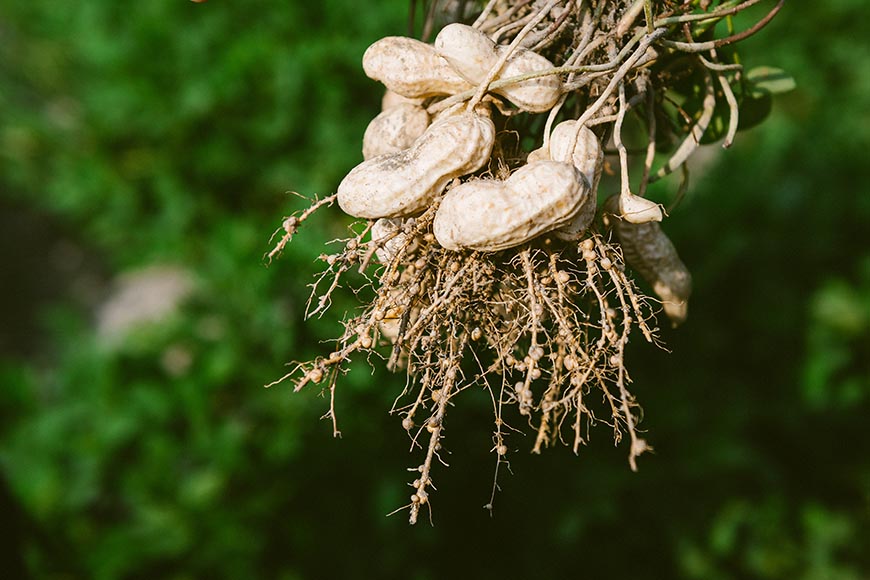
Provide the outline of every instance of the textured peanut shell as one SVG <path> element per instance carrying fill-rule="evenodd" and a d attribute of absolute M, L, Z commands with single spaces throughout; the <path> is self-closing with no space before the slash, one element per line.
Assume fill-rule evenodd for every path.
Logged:
<path fill-rule="evenodd" d="M 586 126 L 578 127 L 576 121 L 570 120 L 561 123 L 554 128 L 550 136 L 548 147 L 549 154 L 552 160 L 573 164 L 588 183 L 591 193 L 588 200 L 570 223 L 566 226 L 557 230 L 554 234 L 559 238 L 572 241 L 580 238 L 594 219 L 597 207 L 597 190 L 603 166 L 603 151 L 596 135 Z"/>
<path fill-rule="evenodd" d="M 675 247 L 661 228 L 660 223 L 653 221 L 641 224 L 631 223 L 619 217 L 620 210 L 618 196 L 614 195 L 606 200 L 607 221 L 619 240 L 626 263 L 651 285 L 655 293 L 662 301 L 664 311 L 675 327 L 684 322 L 687 316 L 688 300 L 691 294 L 692 286 L 691 274 L 679 257 Z"/>
<path fill-rule="evenodd" d="M 371 232 L 371 238 L 373 242 L 379 242 L 383 244 L 374 251 L 378 259 L 383 264 L 389 264 L 404 244 L 408 238 L 403 229 L 407 225 L 413 225 L 415 221 L 414 218 L 380 218 L 372 225 Z"/>
<path fill-rule="evenodd" d="M 549 145 L 550 158 L 556 161 L 571 163 L 585 176 L 593 191 L 597 189 L 603 166 L 603 151 L 596 135 L 587 127 L 583 126 L 578 129 L 576 120 L 569 120 L 558 124 L 553 130 L 550 136 Z"/>
<path fill-rule="evenodd" d="M 367 160 L 379 155 L 392 154 L 411 147 L 416 139 L 425 131 L 429 124 L 429 115 L 423 107 L 408 103 L 402 103 L 384 111 L 377 116 L 369 123 L 363 138 L 363 158 Z"/>
<path fill-rule="evenodd" d="M 620 215 L 626 221 L 635 224 L 643 224 L 653 222 L 661 222 L 663 218 L 663 214 L 660 206 L 651 200 L 629 193 L 624 195 L 620 195 L 618 200 Z"/>
<path fill-rule="evenodd" d="M 491 120 L 473 113 L 464 112 L 435 121 L 409 148 L 391 155 L 382 155 L 365 161 L 356 167 L 343 179 L 338 188 L 338 203 L 342 210 L 352 216 L 373 219 L 389 217 L 408 217 L 425 210 L 436 198 L 453 178 L 471 173 L 482 167 L 489 160 L 495 137 L 495 129 Z"/>
<path fill-rule="evenodd" d="M 381 110 L 386 111 L 401 104 L 405 104 L 422 105 L 425 100 L 424 98 L 411 98 L 405 97 L 388 89 L 386 89 L 382 98 L 381 105 Z"/>
<path fill-rule="evenodd" d="M 475 85 L 483 82 L 489 72 L 508 48 L 496 44 L 482 32 L 467 25 L 455 23 L 443 28 L 436 37 L 434 45 L 438 54 L 446 60 L 460 76 Z M 558 101 L 562 91 L 562 82 L 555 74 L 528 80 L 512 85 L 492 90 L 492 92 L 503 96 L 521 110 L 529 112 L 542 112 L 550 110 Z M 551 69 L 555 66 L 546 58 L 530 50 L 517 47 L 502 68 L 497 78 L 509 78 L 529 73 Z"/>
<path fill-rule="evenodd" d="M 403 37 L 386 37 L 375 42 L 365 52 L 363 58 L 363 67 L 367 76 L 382 83 L 391 91 L 407 98 L 416 98 L 459 93 L 470 89 L 471 85 L 461 77 L 437 54 L 432 46 L 414 39 Z"/>
<path fill-rule="evenodd" d="M 568 224 L 555 230 L 554 234 L 557 238 L 568 241 L 575 241 L 580 239 L 585 233 L 594 220 L 597 209 L 597 203 L 595 191 L 590 190 L 590 194 L 585 202 L 579 209 Z"/>
<path fill-rule="evenodd" d="M 453 188 L 444 197 L 434 219 L 433 232 L 440 245 L 450 250 L 471 249 L 485 251 L 497 251 L 522 244 L 542 234 L 567 224 L 589 196 L 589 186 L 572 165 L 546 160 L 530 163 L 517 170 L 505 181 L 482 180 L 470 181 Z"/>
<path fill-rule="evenodd" d="M 496 54 L 496 44 L 488 36 L 477 29 L 461 23 L 455 23 L 445 26 L 437 35 L 434 42 L 435 51 L 462 77 L 475 84 L 481 81 L 495 64 L 498 58 Z"/>
<path fill-rule="evenodd" d="M 551 160 L 548 148 L 541 147 L 530 152 L 527 157 L 527 163 L 530 163 L 538 161 Z"/>
<path fill-rule="evenodd" d="M 386 339 L 391 343 L 395 344 L 397 338 L 398 338 L 401 327 L 402 320 L 407 311 L 405 307 L 401 306 L 388 309 L 385 314 L 385 318 L 377 323 L 381 336 Z M 408 324 L 413 324 L 419 316 L 420 310 L 418 307 L 412 307 L 408 316 Z M 395 300 L 399 294 L 398 290 L 394 289 L 389 292 L 390 299 Z"/>

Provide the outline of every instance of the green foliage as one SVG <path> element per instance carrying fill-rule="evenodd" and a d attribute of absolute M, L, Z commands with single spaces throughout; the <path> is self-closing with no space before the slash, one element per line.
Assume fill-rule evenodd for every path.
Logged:
<path fill-rule="evenodd" d="M 746 81 L 750 88 L 749 91 L 752 97 L 759 97 L 765 94 L 769 94 L 773 95 L 786 93 L 795 89 L 796 83 L 794 79 L 783 70 L 773 67 L 759 66 L 745 72 Z"/>
<path fill-rule="evenodd" d="M 847 409 L 866 403 L 870 395 L 870 330 L 870 254 L 865 254 L 856 264 L 858 271 L 853 279 L 833 278 L 826 280 L 816 292 L 811 301 L 811 321 L 807 334 L 807 348 L 809 355 L 804 366 L 803 393 L 808 404 L 817 409 Z"/>
<path fill-rule="evenodd" d="M 489 401 L 477 392 L 479 415 L 457 417 L 449 462 L 433 497 L 436 527 L 408 529 L 403 517 L 383 518 L 408 500 L 403 476 L 409 443 L 387 411 L 404 381 L 361 365 L 341 380 L 337 405 L 343 439 L 333 441 L 317 389 L 293 395 L 287 386 L 261 387 L 282 374 L 284 363 L 327 351 L 340 314 L 355 303 L 349 294 L 323 320 L 300 321 L 307 288 L 324 241 L 341 235 L 347 223 L 337 210 L 317 216 L 269 269 L 261 261 L 271 231 L 302 202 L 285 191 L 328 194 L 357 160 L 363 128 L 377 110 L 381 91 L 360 71 L 360 55 L 376 37 L 404 33 L 407 1 L 354 2 L 46 2 L 0 2 L 0 194 L 4 215 L 36 215 L 49 224 L 43 240 L 2 236 L 11 275 L 0 282 L 5 305 L 19 304 L 29 275 L 56 289 L 25 335 L 4 336 L 4 346 L 33 341 L 38 350 L 0 352 L 0 465 L 26 515 L 19 530 L 33 578 L 564 577 L 847 579 L 870 575 L 870 442 L 863 427 L 870 407 L 870 258 L 866 232 L 869 221 L 870 57 L 859 0 L 786 7 L 764 31 L 739 48 L 746 70 L 773 64 L 796 76 L 796 90 L 777 96 L 764 124 L 738 135 L 734 147 L 694 182 L 689 198 L 665 224 L 697 281 L 688 325 L 665 336 L 672 355 L 634 344 L 634 382 L 645 408 L 644 428 L 656 451 L 633 475 L 602 433 L 578 459 L 562 448 L 537 456 L 511 452 L 513 474 L 502 474 L 493 520 L 483 511 L 492 481 Z M 156 264 L 174 264 L 194 279 L 190 296 L 168 315 L 113 336 L 98 332 L 95 318 L 125 272 Z M 752 74 L 747 100 L 769 103 L 784 81 Z"/>

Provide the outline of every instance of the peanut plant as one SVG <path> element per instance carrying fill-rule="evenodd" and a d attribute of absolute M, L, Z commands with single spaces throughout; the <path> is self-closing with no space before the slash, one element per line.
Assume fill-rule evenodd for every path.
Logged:
<path fill-rule="evenodd" d="M 493 419 L 491 447 L 495 465 L 491 510 L 501 470 L 517 447 L 515 433 L 531 431 L 533 452 L 564 442 L 578 452 L 596 423 L 609 425 L 616 443 L 627 437 L 628 465 L 636 471 L 638 457 L 651 448 L 639 427 L 639 406 L 632 392 L 626 349 L 632 336 L 660 345 L 656 315 L 661 310 L 675 327 L 687 318 L 692 277 L 660 225 L 688 188 L 687 160 L 703 143 L 720 141 L 729 148 L 738 130 L 758 122 L 782 80 L 780 73 L 746 74 L 733 45 L 762 29 L 785 3 L 781 0 L 760 13 L 749 28 L 734 32 L 732 18 L 762 1 L 668 0 L 491 0 L 483 2 L 433 0 L 426 3 L 422 39 L 392 36 L 375 42 L 362 57 L 366 74 L 386 87 L 382 113 L 373 120 L 363 139 L 364 161 L 347 174 L 335 194 L 314 200 L 309 208 L 284 220 L 280 237 L 267 259 L 277 256 L 313 212 L 335 204 L 358 220 L 336 251 L 321 256 L 326 267 L 314 283 L 307 316 L 322 316 L 347 273 L 360 272 L 375 296 L 347 319 L 332 353 L 298 364 L 275 384 L 289 379 L 297 390 L 321 384 L 334 403 L 341 376 L 352 359 L 381 357 L 389 369 L 407 373 L 407 385 L 391 409 L 420 454 L 407 507 L 411 524 L 431 502 L 435 472 L 450 424 L 446 416 L 467 389 L 484 389 L 491 399 Z M 668 210 L 646 197 L 650 184 L 673 173 L 681 176 L 673 204 Z M 651 285 L 655 298 L 640 291 L 637 276 Z M 340 431 L 332 403 L 329 413 L 336 436 Z M 613 186 L 600 177 L 614 175 Z"/>

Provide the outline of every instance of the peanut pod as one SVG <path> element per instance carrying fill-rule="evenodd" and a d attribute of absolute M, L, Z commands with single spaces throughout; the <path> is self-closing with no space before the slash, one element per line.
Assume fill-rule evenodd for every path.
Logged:
<path fill-rule="evenodd" d="M 363 58 L 363 67 L 367 76 L 382 83 L 391 91 L 407 98 L 416 98 L 440 95 L 449 95 L 469 90 L 472 86 L 454 71 L 436 52 L 432 46 L 416 39 L 401 37 L 386 37 L 375 42 L 365 52 Z"/>
<path fill-rule="evenodd" d="M 552 131 L 548 146 L 550 158 L 556 161 L 573 164 L 586 178 L 592 190 L 596 191 L 602 172 L 604 155 L 598 139 L 594 132 L 586 126 L 577 127 L 577 121 L 569 120 L 558 124 Z"/>
<path fill-rule="evenodd" d="M 582 126 L 578 127 L 576 121 L 569 120 L 561 123 L 552 130 L 547 149 L 542 148 L 531 153 L 529 158 L 547 156 L 555 161 L 573 164 L 589 185 L 591 193 L 587 201 L 569 224 L 556 230 L 554 234 L 561 239 L 573 241 L 579 239 L 594 219 L 597 207 L 597 190 L 603 166 L 603 151 L 597 137 L 588 127 Z"/>
<path fill-rule="evenodd" d="M 413 98 L 405 97 L 388 89 L 385 89 L 381 102 L 381 110 L 386 111 L 401 104 L 405 104 L 422 105 L 425 100 L 424 98 Z"/>
<path fill-rule="evenodd" d="M 495 129 L 491 120 L 471 112 L 463 112 L 435 121 L 409 148 L 394 154 L 382 155 L 368 160 L 355 167 L 341 182 L 337 190 L 339 207 L 349 215 L 370 219 L 411 216 L 424 210 L 437 198 L 452 179 L 476 171 L 488 162 L 495 139 Z"/>
<path fill-rule="evenodd" d="M 619 215 L 626 221 L 635 224 L 642 224 L 654 222 L 661 222 L 663 218 L 663 213 L 659 204 L 645 198 L 637 196 L 629 192 L 621 194 L 618 199 Z"/>
<path fill-rule="evenodd" d="M 603 152 L 595 135 L 588 127 L 577 128 L 576 121 L 565 121 L 556 126 L 551 133 L 548 148 L 541 148 L 530 153 L 529 159 L 538 159 L 548 156 L 554 160 L 573 163 L 589 181 L 593 192 L 597 192 L 598 184 L 603 166 Z M 639 224 L 655 221 L 660 222 L 664 217 L 659 205 L 652 201 L 627 192 L 619 197 L 619 215 L 629 222 Z M 586 213 L 580 215 L 575 223 L 561 230 L 556 234 L 563 239 L 577 239 L 588 226 L 594 217 L 594 210 L 590 215 Z"/>
<path fill-rule="evenodd" d="M 407 235 L 404 228 L 407 226 L 413 226 L 415 222 L 414 218 L 382 218 L 375 221 L 371 229 L 371 236 L 372 242 L 379 244 L 375 251 L 378 260 L 383 264 L 389 264 L 396 255 L 407 240 Z M 413 251 L 413 247 L 408 250 Z"/>
<path fill-rule="evenodd" d="M 429 124 L 429 115 L 423 107 L 408 103 L 401 103 L 383 111 L 370 122 L 363 137 L 363 158 L 367 160 L 380 155 L 396 153 L 412 146 L 415 140 L 425 131 Z"/>
<path fill-rule="evenodd" d="M 408 310 L 407 306 L 399 303 L 401 292 L 394 288 L 389 291 L 389 297 L 393 305 L 384 311 L 384 318 L 378 322 L 378 328 L 382 337 L 394 345 L 398 338 L 401 328 L 402 320 Z M 420 310 L 419 307 L 412 307 L 408 316 L 408 323 L 411 324 L 418 318 Z"/>
<path fill-rule="evenodd" d="M 587 200 L 590 192 L 588 184 L 572 165 L 543 159 L 526 165 L 515 171 L 506 181 L 484 180 L 469 181 L 453 188 L 445 195 L 435 216 L 433 232 L 438 242 L 445 248 L 452 250 L 471 249 L 485 251 L 496 251 L 520 245 L 544 233 L 568 224 Z"/>
<path fill-rule="evenodd" d="M 497 63 L 508 47 L 498 45 L 482 32 L 467 25 L 455 23 L 443 28 L 438 34 L 434 42 L 436 52 L 446 60 L 457 73 L 473 85 L 477 85 L 484 81 L 490 71 Z M 550 110 L 558 101 L 562 92 L 562 82 L 555 74 L 523 81 L 490 91 L 504 97 L 521 110 L 531 112 L 542 112 Z M 551 69 L 555 66 L 546 58 L 528 49 L 516 47 L 498 74 L 497 78 L 508 78 Z"/>
<path fill-rule="evenodd" d="M 590 182 L 592 191 L 596 193 L 603 166 L 603 152 L 595 134 L 586 127 L 578 128 L 575 121 L 565 121 L 556 126 L 551 133 L 548 149 L 541 148 L 530 153 L 530 158 L 539 158 L 546 155 L 555 160 L 573 163 Z M 641 224 L 653 221 L 660 222 L 663 216 L 660 206 L 652 201 L 627 192 L 619 197 L 619 215 L 630 223 Z M 591 218 L 584 224 L 581 218 L 577 223 L 562 230 L 568 237 L 560 235 L 564 239 L 575 239 L 591 223 Z"/>
<path fill-rule="evenodd" d="M 691 294 L 692 284 L 691 274 L 680 258 L 673 244 L 662 230 L 660 224 L 653 221 L 641 224 L 631 223 L 619 217 L 620 213 L 618 195 L 614 195 L 605 200 L 605 221 L 619 240 L 626 263 L 651 285 L 656 295 L 661 299 L 664 311 L 675 327 L 684 322 L 687 316 L 688 300 Z"/>

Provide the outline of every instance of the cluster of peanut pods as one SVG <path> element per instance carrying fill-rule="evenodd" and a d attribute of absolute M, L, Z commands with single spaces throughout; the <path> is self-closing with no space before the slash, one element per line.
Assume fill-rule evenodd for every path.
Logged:
<path fill-rule="evenodd" d="M 548 112 L 562 100 L 563 86 L 558 74 L 534 75 L 555 68 L 548 59 L 528 49 L 498 45 L 480 30 L 456 22 L 441 29 L 432 45 L 406 37 L 388 37 L 371 44 L 362 60 L 367 76 L 384 84 L 387 90 L 381 113 L 368 126 L 363 141 L 363 161 L 344 178 L 337 191 L 339 207 L 351 216 L 375 220 L 372 237 L 392 240 L 377 252 L 383 262 L 389 261 L 397 244 L 401 242 L 403 225 L 440 200 L 432 229 L 438 244 L 449 250 L 498 251 L 521 245 L 546 232 L 567 241 L 580 240 L 596 215 L 597 189 L 605 156 L 595 132 L 573 120 L 558 123 L 544 139 L 544 145 L 528 155 L 527 162 L 504 179 L 468 177 L 489 165 L 497 135 L 491 108 L 531 113 Z M 645 248 L 631 249 L 634 225 L 646 225 L 644 244 L 657 237 L 659 264 L 641 270 L 662 298 L 666 294 L 665 312 L 677 323 L 683 320 L 691 280 L 669 241 L 657 226 L 663 215 L 657 204 L 626 192 L 618 196 L 615 211 L 622 228 L 616 228 L 625 252 L 643 261 Z M 424 106 L 465 93 L 470 99 L 461 100 L 431 116 Z M 473 97 L 482 84 L 519 77 L 515 82 L 497 83 L 482 100 Z M 677 268 L 680 288 L 670 285 L 666 271 Z"/>

